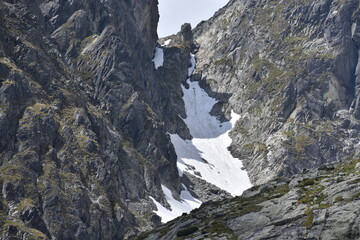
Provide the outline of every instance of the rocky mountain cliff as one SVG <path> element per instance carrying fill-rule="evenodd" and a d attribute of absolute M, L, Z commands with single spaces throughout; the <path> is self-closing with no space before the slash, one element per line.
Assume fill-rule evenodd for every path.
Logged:
<path fill-rule="evenodd" d="M 359 97 L 358 86 L 359 10 L 359 1 L 320 0 L 316 1 L 282 1 L 270 0 L 266 1 L 234 0 L 221 10 L 217 12 L 213 18 L 198 25 L 194 32 L 195 40 L 201 45 L 197 56 L 197 77 L 205 88 L 224 103 L 218 108 L 228 113 L 231 108 L 242 116 L 232 134 L 233 140 L 231 150 L 233 154 L 243 160 L 245 167 L 254 183 L 264 183 L 277 176 L 291 176 L 307 169 L 318 167 L 322 164 L 346 160 L 359 154 Z"/>
<path fill-rule="evenodd" d="M 149 195 L 168 206 L 160 185 L 164 184 L 178 194 L 182 188 L 176 166 L 176 155 L 167 132 L 177 132 L 184 137 L 191 137 L 179 115 L 184 114 L 180 83 L 187 77 L 190 47 L 184 39 L 180 47 L 165 51 L 168 60 L 162 68 L 157 70 L 152 61 L 157 41 L 158 4 L 156 0 L 134 1 L 81 1 L 46 0 L 42 1 L 0 1 L 0 181 L 2 188 L 0 212 L 1 239 L 126 239 L 141 231 L 148 230 L 160 224 L 160 218 L 152 212 L 156 208 Z"/>
<path fill-rule="evenodd" d="M 247 191 L 240 197 L 219 202 L 204 203 L 202 207 L 151 232 L 141 235 L 138 239 L 359 239 L 359 130 L 359 78 L 359 1 L 351 0 L 342 1 L 332 0 L 305 1 L 277 0 L 232 0 L 209 20 L 199 24 L 194 30 L 194 39 L 200 47 L 196 55 L 197 67 L 193 76 L 208 93 L 219 100 L 211 113 L 226 121 L 230 116 L 232 109 L 241 116 L 231 134 L 233 141 L 230 149 L 234 156 L 242 160 L 251 180 L 256 186 Z"/>
<path fill-rule="evenodd" d="M 291 179 L 282 177 L 269 181 L 265 184 L 254 187 L 244 192 L 242 196 L 218 202 L 206 202 L 198 209 L 194 210 L 190 213 L 170 222 L 151 232 L 140 235 L 137 239 L 152 239 L 156 240 L 181 239 L 252 239 L 256 240 L 265 239 L 324 239 L 328 240 L 359 239 L 360 235 L 359 227 L 360 221 L 359 213 L 360 195 L 360 160 L 355 160 L 348 163 L 333 165 L 328 165 L 319 169 L 305 172 L 300 175 L 295 175 Z"/>
<path fill-rule="evenodd" d="M 219 101 L 210 112 L 222 121 L 229 121 L 232 110 L 241 116 L 230 134 L 233 140 L 230 150 L 234 156 L 242 160 L 253 184 L 258 185 L 245 192 L 243 196 L 221 202 L 207 202 L 199 209 L 152 232 L 140 236 L 141 239 L 199 239 L 203 238 L 238 239 L 354 239 L 359 238 L 359 168 L 358 164 L 360 122 L 358 64 L 360 40 L 359 2 L 355 0 L 261 0 L 232 0 L 211 19 L 198 25 L 193 31 L 186 23 L 178 34 L 158 41 L 156 31 L 158 19 L 157 0 L 68 0 L 13 1 L 5 0 L 0 2 L 0 183 L 2 187 L 0 198 L 1 239 L 133 239 L 141 232 L 153 229 L 161 224 L 161 219 L 154 213 L 159 205 L 170 208 L 164 188 L 168 189 L 174 199 L 180 200 L 181 191 L 187 188 L 200 201 L 217 200 L 230 197 L 227 193 L 193 175 L 186 173 L 180 178 L 177 166 L 177 156 L 169 134 L 177 134 L 183 139 L 191 140 L 190 131 L 183 120 L 187 117 L 182 90 L 188 88 L 190 53 L 196 53 L 197 66 L 191 81 L 198 81 L 208 94 Z"/>

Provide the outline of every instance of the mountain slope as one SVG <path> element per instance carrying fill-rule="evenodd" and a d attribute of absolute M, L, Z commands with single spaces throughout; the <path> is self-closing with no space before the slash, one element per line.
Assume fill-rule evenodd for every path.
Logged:
<path fill-rule="evenodd" d="M 194 131 L 191 112 L 184 101 L 192 98 L 189 93 L 193 90 L 203 96 L 202 86 L 215 104 L 210 113 L 217 118 L 212 127 L 227 135 L 232 110 L 240 116 L 230 134 L 233 141 L 230 149 L 234 156 L 227 159 L 242 160 L 252 182 L 257 185 L 240 197 L 215 203 L 208 202 L 200 209 L 141 237 L 157 239 L 217 237 L 222 238 L 278 238 L 285 230 L 284 238 L 355 239 L 359 237 L 359 214 L 355 209 L 359 199 L 359 130 L 358 53 L 360 31 L 359 2 L 355 0 L 263 0 L 232 0 L 211 19 L 202 23 L 193 31 L 186 23 L 178 34 L 158 41 L 156 31 L 158 19 L 157 0 L 89 0 L 65 1 L 59 0 L 19 1 L 0 1 L 0 182 L 3 191 L 0 197 L 0 226 L 3 239 L 133 239 L 141 232 L 153 229 L 162 223 L 157 213 L 171 211 L 171 207 L 189 200 L 195 206 L 204 201 L 229 197 L 228 193 L 197 177 L 198 172 L 187 163 L 188 171 L 179 177 L 178 162 L 188 152 L 176 151 L 171 141 L 175 134 L 187 144 L 201 139 L 196 160 L 211 167 L 202 148 L 207 137 Z M 189 72 L 190 53 L 196 53 L 197 66 L 188 83 Z M 220 157 L 213 154 L 209 159 L 219 161 Z"/>
<path fill-rule="evenodd" d="M 269 239 L 325 239 L 329 240 L 350 239 L 359 239 L 360 235 L 359 222 L 360 187 L 359 160 L 355 160 L 350 163 L 325 167 L 295 176 L 291 179 L 285 178 L 279 178 L 262 185 L 254 187 L 244 192 L 243 196 L 218 202 L 208 202 L 190 213 L 170 222 L 151 232 L 141 235 L 136 239 L 157 239 L 161 240 L 170 239 Z"/>
<path fill-rule="evenodd" d="M 199 24 L 194 30 L 194 38 L 200 49 L 196 52 L 197 67 L 191 79 L 199 82 L 209 95 L 219 100 L 210 113 L 226 122 L 233 111 L 241 116 L 230 134 L 233 140 L 231 150 L 234 156 L 242 160 L 251 180 L 256 186 L 244 192 L 242 196 L 217 202 L 204 203 L 201 207 L 150 232 L 140 235 L 138 239 L 359 239 L 359 233 L 359 122 L 358 90 L 359 42 L 359 1 L 351 0 L 286 1 L 282 0 L 232 0 L 210 19 Z"/>
<path fill-rule="evenodd" d="M 176 110 L 184 108 L 181 99 L 181 81 L 186 78 L 190 49 L 173 48 L 171 55 L 174 59 L 161 69 L 156 69 L 152 60 L 157 42 L 158 9 L 156 0 L 136 1 L 12 1 L 0 1 L 0 182 L 2 187 L 0 215 L 2 237 L 14 239 L 121 239 L 133 236 L 136 232 L 150 229 L 160 224 L 160 218 L 153 213 L 156 207 L 149 195 L 166 205 L 166 200 L 161 188 L 162 183 L 177 194 L 183 189 L 176 167 L 176 155 L 167 132 L 176 132 L 187 137 L 188 131 Z M 169 72 L 175 72 L 176 76 L 166 81 L 161 80 Z"/>
<path fill-rule="evenodd" d="M 196 73 L 201 85 L 207 88 L 209 92 L 224 103 L 218 107 L 225 111 L 228 117 L 231 108 L 241 117 L 232 133 L 233 141 L 231 149 L 235 157 L 242 159 L 253 183 L 264 183 L 277 176 L 289 176 L 327 163 L 345 160 L 359 153 L 359 123 L 358 88 L 359 2 L 330 0 L 318 1 L 269 1 L 234 0 L 215 14 L 213 18 L 200 24 L 194 31 L 194 36 L 200 47 L 196 57 L 198 63 Z"/>

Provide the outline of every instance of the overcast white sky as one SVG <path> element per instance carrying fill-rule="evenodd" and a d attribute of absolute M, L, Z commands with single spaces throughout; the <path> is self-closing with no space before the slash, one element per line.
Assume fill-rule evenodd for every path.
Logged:
<path fill-rule="evenodd" d="M 190 22 L 193 28 L 200 22 L 209 18 L 220 8 L 226 5 L 229 0 L 159 0 L 159 5 L 160 19 L 158 29 L 158 33 L 159 37 L 164 37 L 176 33 L 180 30 L 181 25 L 186 22 Z"/>

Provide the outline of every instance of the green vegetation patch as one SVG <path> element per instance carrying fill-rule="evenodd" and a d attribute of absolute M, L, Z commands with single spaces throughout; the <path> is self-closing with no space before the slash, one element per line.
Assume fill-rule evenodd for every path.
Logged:
<path fill-rule="evenodd" d="M 9 59 L 4 57 L 0 58 L 0 64 L 3 64 L 7 66 L 10 70 L 18 72 L 22 72 L 22 70 L 13 62 Z"/>
<path fill-rule="evenodd" d="M 352 173 L 359 175 L 360 175 L 360 171 L 356 171 L 355 168 L 358 162 L 359 163 L 360 163 L 360 159 L 355 159 L 351 161 L 350 162 L 350 163 L 341 164 L 340 169 L 338 171 L 346 174 L 347 175 L 351 174 Z"/>
<path fill-rule="evenodd" d="M 33 207 L 34 205 L 34 200 L 29 198 L 23 198 L 19 204 L 18 203 L 17 210 L 21 211 L 25 209 L 27 207 Z"/>
<path fill-rule="evenodd" d="M 274 187 L 275 188 L 267 187 L 263 188 L 259 193 L 252 197 L 247 198 L 241 197 L 235 197 L 235 203 L 232 208 L 228 209 L 228 211 L 225 215 L 224 218 L 231 219 L 245 215 L 252 212 L 258 212 L 262 210 L 263 206 L 259 205 L 257 205 L 265 201 L 281 197 L 282 196 L 289 192 L 289 188 L 288 184 L 282 184 L 282 185 Z"/>
<path fill-rule="evenodd" d="M 338 166 L 334 168 L 330 168 L 326 173 L 330 175 L 322 175 L 324 176 L 311 179 L 307 178 L 298 183 L 298 186 L 302 192 L 301 196 L 298 200 L 298 204 L 306 204 L 308 207 L 304 214 L 305 214 L 306 218 L 304 224 L 307 229 L 313 228 L 314 210 L 321 209 L 325 209 L 333 206 L 325 200 L 327 200 L 327 195 L 322 191 L 326 188 L 320 184 L 322 180 L 328 176 L 338 175 L 338 173 L 353 174 L 356 172 L 355 167 L 358 162 L 360 162 L 360 159 L 356 159 L 349 162 L 345 163 L 338 164 Z M 334 203 L 345 201 L 349 201 L 360 197 L 360 193 L 353 196 L 349 199 L 345 200 L 342 196 L 336 196 Z"/>
<path fill-rule="evenodd" d="M 306 219 L 304 223 L 304 226 L 308 229 L 312 228 L 313 226 L 313 222 L 314 214 L 313 210 L 315 209 L 307 209 L 305 212 Z"/>
<path fill-rule="evenodd" d="M 304 179 L 303 181 L 299 183 L 300 188 L 301 187 L 304 187 L 312 185 L 316 184 L 315 183 L 314 179 Z"/>
<path fill-rule="evenodd" d="M 96 34 L 92 34 L 94 35 L 91 35 L 85 38 L 81 41 L 81 49 L 84 49 L 86 46 L 91 44 L 95 42 L 95 40 L 100 36 Z"/>
<path fill-rule="evenodd" d="M 327 196 L 321 192 L 325 189 L 325 187 L 319 184 L 322 178 L 317 178 L 319 179 L 304 179 L 303 181 L 299 182 L 298 186 L 300 187 L 302 193 L 302 197 L 298 200 L 299 203 L 304 204 L 311 206 L 318 204 L 320 204 L 326 197 Z"/>
<path fill-rule="evenodd" d="M 253 152 L 254 151 L 267 154 L 268 153 L 268 149 L 266 145 L 266 144 L 256 141 L 258 142 L 254 142 L 250 143 L 244 145 L 244 148 L 245 150 Z"/>
<path fill-rule="evenodd" d="M 218 221 L 212 221 L 211 223 L 207 224 L 207 226 L 201 230 L 202 235 L 203 234 L 207 234 L 213 237 L 217 237 L 220 235 L 224 235 L 228 236 L 228 239 L 231 239 L 235 237 L 233 230 L 227 227 L 225 223 L 217 220 Z"/>
<path fill-rule="evenodd" d="M 177 237 L 181 237 L 190 235 L 196 232 L 199 228 L 195 226 L 191 226 L 191 227 L 186 228 L 178 231 L 176 235 Z"/>
<path fill-rule="evenodd" d="M 299 159 L 305 157 L 306 157 L 306 148 L 314 143 L 312 139 L 309 136 L 305 135 L 295 135 L 294 132 L 290 131 L 286 132 L 286 131 L 282 133 L 287 136 L 287 140 L 285 141 L 285 145 L 286 143 L 288 149 L 294 153 L 296 158 Z"/>
<path fill-rule="evenodd" d="M 231 58 L 225 57 L 226 58 L 222 58 L 215 61 L 214 63 L 216 66 L 221 65 L 231 67 L 233 66 L 233 62 Z"/>
<path fill-rule="evenodd" d="M 0 211 L 0 226 L 3 226 L 7 218 L 6 214 L 2 211 Z"/>
<path fill-rule="evenodd" d="M 360 192 L 359 192 L 355 194 L 351 197 L 351 200 L 355 200 L 360 199 Z"/>
<path fill-rule="evenodd" d="M 44 111 L 49 107 L 45 104 L 41 103 L 37 103 L 33 105 L 28 107 L 28 109 L 36 113 L 37 114 L 44 114 Z"/>
<path fill-rule="evenodd" d="M 344 200 L 343 196 L 337 196 L 335 199 L 335 203 L 342 202 Z"/>
<path fill-rule="evenodd" d="M 1 229 L 2 232 L 5 232 L 9 227 L 13 227 L 17 229 L 22 232 L 26 233 L 26 239 L 31 240 L 43 240 L 47 239 L 47 236 L 39 230 L 27 227 L 23 224 L 24 223 L 8 220 L 7 219 L 4 223 L 4 224 Z M 14 236 L 15 238 L 13 239 L 18 239 Z"/>

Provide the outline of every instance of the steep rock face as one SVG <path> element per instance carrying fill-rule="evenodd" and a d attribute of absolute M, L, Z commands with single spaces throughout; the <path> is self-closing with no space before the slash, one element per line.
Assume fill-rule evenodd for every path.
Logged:
<path fill-rule="evenodd" d="M 125 239 L 131 237 L 138 231 L 146 230 L 160 224 L 160 220 L 153 212 L 155 206 L 148 196 L 153 197 L 167 206 L 161 188 L 162 183 L 175 192 L 182 190 L 176 166 L 176 155 L 167 133 L 178 131 L 189 137 L 183 122 L 174 109 L 182 109 L 182 101 L 176 101 L 181 90 L 180 83 L 187 74 L 187 65 L 176 64 L 177 78 L 171 78 L 164 84 L 161 72 L 167 65 L 156 70 L 152 61 L 157 38 L 156 30 L 158 18 L 157 0 L 133 1 L 81 1 L 8 1 L 0 2 L 0 182 L 2 187 L 0 215 L 2 237 L 13 239 Z M 174 49 L 177 63 L 189 62 L 189 51 L 187 47 L 182 51 Z M 169 87 L 177 94 L 173 99 Z M 170 63 L 166 71 L 171 71 Z"/>
<path fill-rule="evenodd" d="M 231 147 L 232 153 L 243 161 L 251 179 L 256 186 L 244 192 L 242 196 L 217 202 L 205 202 L 201 207 L 150 232 L 140 235 L 138 239 L 324 239 L 359 239 L 359 166 L 359 88 L 358 84 L 359 66 L 359 1 L 351 0 L 344 1 L 330 0 L 318 1 L 232 0 L 211 19 L 198 25 L 193 33 L 199 49 L 196 55 L 197 67 L 193 79 L 199 80 L 208 93 L 220 101 L 211 112 L 223 119 L 229 117 L 231 109 L 242 116 L 231 134 L 234 141 Z"/>
<path fill-rule="evenodd" d="M 218 115 L 220 110 L 225 110 L 227 117 L 231 109 L 240 114 L 241 118 L 232 133 L 233 141 L 231 149 L 235 156 L 242 159 L 253 183 L 264 183 L 277 176 L 290 176 L 306 169 L 317 167 L 325 163 L 345 160 L 359 153 L 359 135 L 358 58 L 359 2 L 354 0 L 344 1 L 331 0 L 317 1 L 287 1 L 267 0 L 263 1 L 241 0 L 233 0 L 225 7 L 217 12 L 213 18 L 198 25 L 194 32 L 195 40 L 201 45 L 197 55 L 197 77 L 210 94 L 223 102 L 213 112 Z"/>
<path fill-rule="evenodd" d="M 197 69 L 193 77 L 213 96 L 220 100 L 212 112 L 224 119 L 234 110 L 242 116 L 232 133 L 234 141 L 231 149 L 234 155 L 243 160 L 253 182 L 259 184 L 281 176 L 291 177 L 307 168 L 315 168 L 326 163 L 351 159 L 359 153 L 359 80 L 358 51 L 360 35 L 359 2 L 355 0 L 293 1 L 267 0 L 233 0 L 210 20 L 199 25 L 195 31 L 196 45 L 189 25 L 184 25 L 179 34 L 170 37 L 171 42 L 166 44 L 164 39 L 157 43 L 156 27 L 158 19 L 157 0 L 136 0 L 16 1 L 9 0 L 0 2 L 0 180 L 2 190 L 0 205 L 0 223 L 3 239 L 131 239 L 140 231 L 148 230 L 160 224 L 160 219 L 153 212 L 155 205 L 149 197 L 169 208 L 161 188 L 161 183 L 171 190 L 176 200 L 182 188 L 176 165 L 176 155 L 167 133 L 176 133 L 186 140 L 192 138 L 182 119 L 186 117 L 180 84 L 184 84 L 188 74 L 189 54 L 197 51 Z M 358 212 L 348 214 L 358 203 L 358 161 L 339 166 L 340 172 L 333 169 L 314 170 L 291 179 L 278 179 L 249 191 L 242 197 L 220 203 L 205 204 L 198 215 L 194 213 L 155 232 L 149 239 L 170 239 L 178 235 L 200 238 L 211 235 L 221 238 L 233 237 L 250 238 L 259 233 L 262 237 L 279 237 L 285 228 L 288 238 L 295 236 L 311 239 L 319 231 L 325 239 L 334 235 L 351 239 L 358 238 Z M 182 181 L 203 200 L 225 198 L 225 193 L 204 182 L 185 175 Z M 164 62 L 155 68 L 153 60 L 156 47 L 164 52 Z M 216 196 L 204 193 L 204 188 Z"/>
<path fill-rule="evenodd" d="M 359 223 L 360 219 L 358 206 L 360 199 L 359 193 L 360 189 L 359 176 L 359 160 L 354 160 L 348 163 L 334 166 L 328 165 L 316 170 L 312 170 L 300 175 L 295 175 L 292 179 L 284 178 L 279 178 L 262 185 L 254 187 L 244 192 L 243 196 L 219 202 L 209 202 L 202 205 L 199 209 L 193 210 L 190 214 L 181 217 L 149 233 L 141 235 L 138 239 L 163 239 L 174 239 L 178 237 L 182 239 L 284 239 L 327 239 L 331 240 L 346 239 L 360 239 Z"/>

